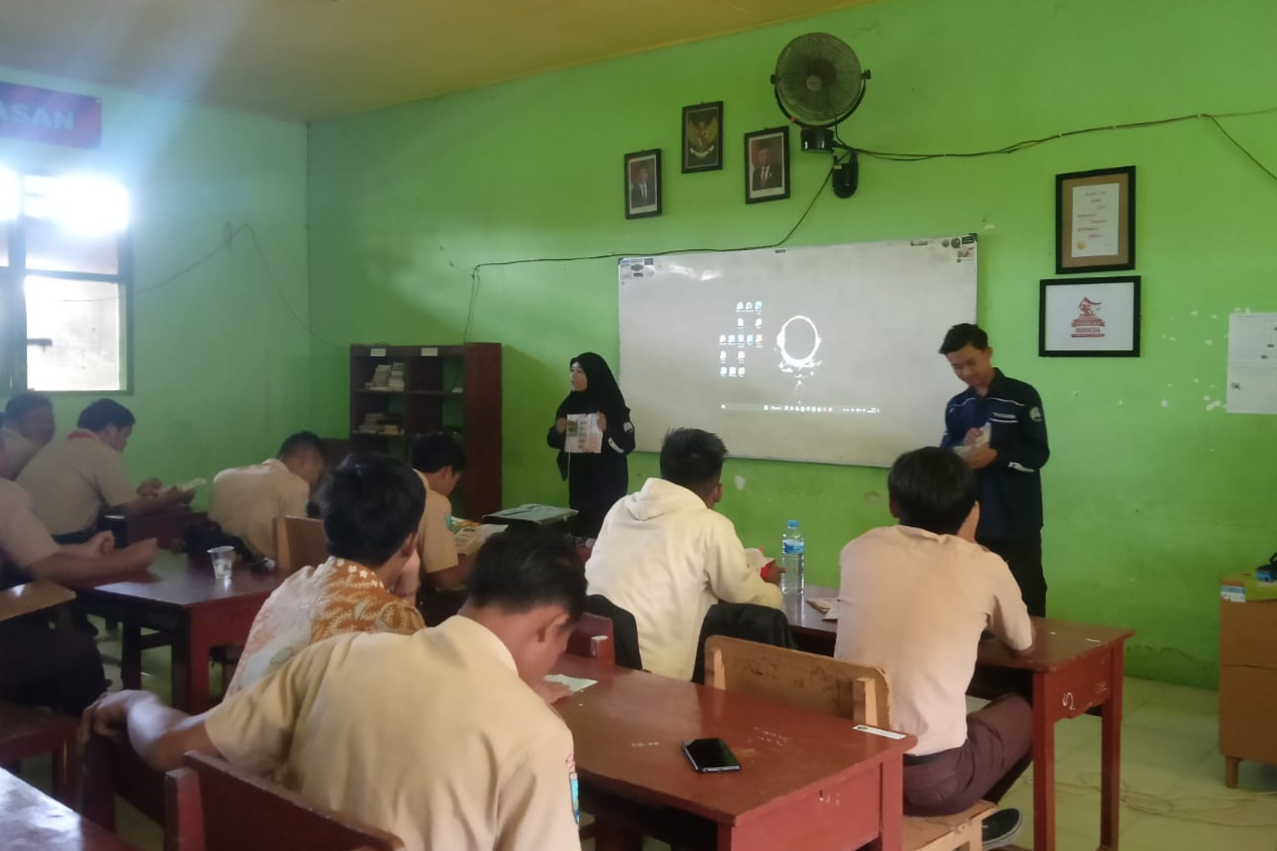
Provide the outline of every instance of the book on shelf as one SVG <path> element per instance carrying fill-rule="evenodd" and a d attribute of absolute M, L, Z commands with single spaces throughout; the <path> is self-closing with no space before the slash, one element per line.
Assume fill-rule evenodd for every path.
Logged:
<path fill-rule="evenodd" d="M 406 386 L 405 381 L 405 366 L 403 362 L 397 362 L 390 364 L 380 364 L 375 367 L 373 375 L 370 381 L 366 382 L 365 389 L 369 390 L 387 392 L 403 392 Z"/>
<path fill-rule="evenodd" d="M 390 412 L 371 412 L 366 414 L 363 420 L 354 430 L 356 434 L 382 435 L 400 435 L 404 433 L 401 414 Z"/>

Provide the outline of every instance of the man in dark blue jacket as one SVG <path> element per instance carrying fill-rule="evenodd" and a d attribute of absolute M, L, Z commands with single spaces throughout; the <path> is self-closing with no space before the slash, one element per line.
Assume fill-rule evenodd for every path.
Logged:
<path fill-rule="evenodd" d="M 1008 564 L 1019 585 L 1030 615 L 1045 615 L 1047 587 L 1042 567 L 1041 536 L 1043 517 L 1040 471 L 1050 456 L 1041 398 L 1032 385 L 1009 378 L 991 364 L 993 349 L 989 346 L 987 333 L 974 324 L 953 325 L 945 337 L 939 352 L 946 356 L 956 375 L 968 385 L 968 390 L 950 399 L 946 411 L 946 430 L 942 445 L 959 453 L 978 476 L 980 515 L 976 541 L 1002 557 Z"/>

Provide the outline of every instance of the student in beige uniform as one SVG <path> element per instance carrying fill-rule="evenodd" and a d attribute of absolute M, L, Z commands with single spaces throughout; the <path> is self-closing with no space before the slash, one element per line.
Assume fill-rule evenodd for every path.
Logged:
<path fill-rule="evenodd" d="M 745 551 L 730 520 L 712 509 L 722 498 L 721 476 L 726 447 L 716 435 L 697 429 L 677 429 L 666 434 L 660 453 L 660 479 L 648 479 L 641 490 L 617 502 L 607 514 L 586 568 L 591 593 L 602 595 L 635 617 L 643 667 L 654 673 L 685 680 L 693 676 L 698 641 L 707 612 L 717 602 L 760 604 L 780 609 L 784 600 L 778 587 L 765 581 L 747 563 Z"/>
<path fill-rule="evenodd" d="M 113 400 L 101 399 L 87 406 L 80 415 L 76 430 L 64 440 L 51 443 L 35 455 L 19 475 L 18 482 L 31 496 L 37 516 L 56 540 L 63 543 L 81 542 L 92 537 L 100 513 L 111 512 L 132 516 L 157 512 L 175 504 L 190 502 L 194 493 L 171 488 L 164 492 L 158 479 L 151 479 L 134 489 L 126 472 L 122 454 L 132 433 L 135 419 L 129 410 Z"/>
<path fill-rule="evenodd" d="M 466 581 L 466 566 L 460 565 L 455 539 L 449 525 L 452 509 L 449 497 L 459 482 L 467 461 L 464 449 L 456 438 L 445 432 L 417 436 L 411 446 L 411 463 L 426 488 L 426 499 L 418 530 L 417 542 L 422 571 L 430 588 L 439 591 L 450 591 L 462 588 Z"/>
<path fill-rule="evenodd" d="M 305 649 L 276 673 L 206 713 L 192 717 L 166 707 L 145 691 L 109 694 L 84 713 L 85 726 L 101 734 L 126 735 L 135 749 L 156 771 L 173 769 L 188 750 L 212 754 L 254 771 L 277 771 L 305 797 L 396 834 L 410 851 L 580 851 L 575 806 L 576 777 L 571 733 L 533 688 L 552 669 L 585 605 L 585 577 L 575 545 L 561 538 L 500 535 L 479 551 L 462 612 L 438 627 L 407 636 L 380 633 L 340 636 Z"/>
<path fill-rule="evenodd" d="M 76 715 L 100 695 L 106 683 L 100 657 L 92 637 L 76 632 L 50 630 L 41 618 L 0 621 L 0 698 L 27 705 L 47 706 L 64 713 Z M 113 536 L 104 532 L 84 544 L 59 546 L 35 517 L 28 495 L 16 483 L 0 479 L 0 588 L 35 580 L 63 581 L 96 578 L 143 569 L 153 560 L 157 548 L 155 539 L 139 542 L 123 550 L 114 550 Z M 4 457 L 4 441 L 0 439 L 0 463 Z"/>
<path fill-rule="evenodd" d="M 259 464 L 223 470 L 212 481 L 208 517 L 219 524 L 225 533 L 241 538 L 254 556 L 276 558 L 275 521 L 282 516 L 307 516 L 307 506 L 312 490 L 321 477 L 325 466 L 324 445 L 315 433 L 304 431 L 289 436 L 282 444 L 276 457 Z"/>
<path fill-rule="evenodd" d="M 13 481 L 36 452 L 51 441 L 56 431 L 56 426 L 52 404 L 48 398 L 34 393 L 21 393 L 9 399 L 4 410 L 4 426 L 0 433 L 6 444 L 4 461 L 0 465 L 0 477 Z"/>
<path fill-rule="evenodd" d="M 426 494 L 418 476 L 402 462 L 377 453 L 363 452 L 350 455 L 328 477 L 318 495 L 330 559 L 322 564 L 306 567 L 290 575 L 268 598 L 256 616 L 227 694 L 232 695 L 271 674 L 304 648 L 335 635 L 356 632 L 386 632 L 410 634 L 426 627 L 410 596 L 401 597 L 392 592 L 404 571 L 418 571 L 416 531 Z"/>
<path fill-rule="evenodd" d="M 979 518 L 976 475 L 960 457 L 945 449 L 930 447 L 904 454 L 893 464 L 888 481 L 891 511 L 900 525 L 871 530 L 848 544 L 841 553 L 840 611 L 834 657 L 884 669 L 892 688 L 892 726 L 917 737 L 917 745 L 904 759 L 904 810 L 908 815 L 931 816 L 958 813 L 984 797 L 997 802 L 1027 766 L 1032 744 L 1032 709 L 1022 697 L 1007 694 L 968 716 L 964 694 L 974 672 L 978 645 L 986 627 L 1015 653 L 1027 654 L 1035 644 L 1033 627 L 1016 581 L 1003 559 L 973 542 Z M 984 848 L 996 848 L 1009 841 L 1021 821 L 1018 811 L 1005 808 L 984 821 Z"/>

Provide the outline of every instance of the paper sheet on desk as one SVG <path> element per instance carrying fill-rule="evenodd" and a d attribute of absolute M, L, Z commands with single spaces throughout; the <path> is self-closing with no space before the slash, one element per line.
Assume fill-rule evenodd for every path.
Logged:
<path fill-rule="evenodd" d="M 458 529 L 453 535 L 459 555 L 467 555 L 478 551 L 481 547 L 491 536 L 505 531 L 508 526 L 497 524 L 488 524 L 476 525 L 470 524 Z"/>
<path fill-rule="evenodd" d="M 594 685 L 597 681 L 586 678 L 576 678 L 564 675 L 556 674 L 551 674 L 544 677 L 547 682 L 555 682 L 567 686 L 574 694 L 581 691 L 590 686 Z"/>
<path fill-rule="evenodd" d="M 835 597 L 814 597 L 807 599 L 808 604 L 822 613 L 822 620 L 827 621 L 837 621 L 839 616 L 839 599 Z"/>

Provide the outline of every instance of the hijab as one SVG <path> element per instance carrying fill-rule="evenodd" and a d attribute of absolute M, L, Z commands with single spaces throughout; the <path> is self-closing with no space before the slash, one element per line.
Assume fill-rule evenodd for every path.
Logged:
<path fill-rule="evenodd" d="M 610 428 L 629 421 L 630 412 L 614 376 L 605 360 L 596 353 L 588 352 L 571 359 L 570 364 L 578 364 L 585 374 L 587 382 L 585 391 L 571 391 L 560 405 L 556 414 L 556 418 L 572 414 L 602 412 L 606 417 Z"/>

